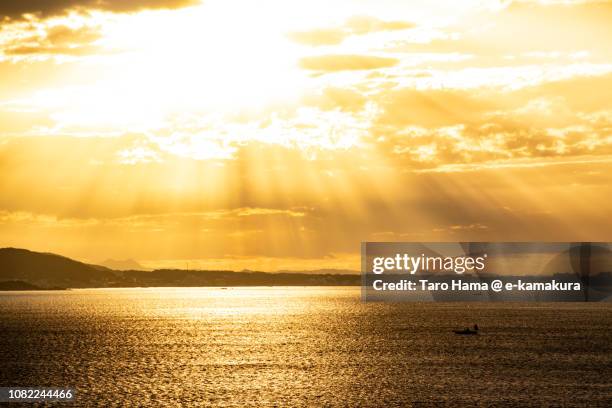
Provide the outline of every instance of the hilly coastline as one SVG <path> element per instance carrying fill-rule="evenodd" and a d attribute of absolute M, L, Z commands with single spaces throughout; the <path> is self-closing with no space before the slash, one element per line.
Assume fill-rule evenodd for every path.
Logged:
<path fill-rule="evenodd" d="M 250 271 L 239 272 L 222 270 L 196 270 L 162 269 L 150 271 L 134 270 L 116 270 L 103 266 L 84 263 L 57 254 L 36 252 L 25 249 L 13 248 L 0 248 L 0 290 L 24 290 L 70 288 L 119 287 L 186 287 L 209 286 L 354 286 L 360 285 L 360 276 L 356 274 L 336 273 L 281 272 L 273 273 Z"/>

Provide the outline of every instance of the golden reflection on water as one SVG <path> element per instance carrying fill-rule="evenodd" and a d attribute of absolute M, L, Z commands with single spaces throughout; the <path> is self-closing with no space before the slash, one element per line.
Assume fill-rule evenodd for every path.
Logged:
<path fill-rule="evenodd" d="M 24 386 L 72 384 L 77 387 L 80 406 L 404 406 L 419 402 L 452 406 L 495 405 L 499 406 L 599 404 L 612 400 L 612 345 L 608 339 L 612 326 L 611 304 L 437 303 L 361 304 L 359 288 L 269 287 L 236 288 L 158 288 L 98 289 L 0 294 L 0 344 L 4 345 L 0 358 L 0 383 Z M 478 336 L 455 336 L 450 330 L 477 321 L 483 332 Z"/>
<path fill-rule="evenodd" d="M 274 316 L 278 318 L 288 315 L 306 314 L 309 310 L 320 309 L 323 305 L 315 303 L 317 298 L 323 298 L 333 295 L 342 298 L 350 298 L 354 300 L 359 289 L 351 288 L 279 287 L 199 287 L 197 288 L 146 288 L 147 294 L 150 298 L 159 298 L 159 305 L 152 312 L 160 315 L 183 319 L 209 319 L 215 316 L 226 316 L 230 318 L 250 317 L 258 315 L 263 316 Z M 168 299 L 173 299 L 174 307 L 168 307 Z"/>

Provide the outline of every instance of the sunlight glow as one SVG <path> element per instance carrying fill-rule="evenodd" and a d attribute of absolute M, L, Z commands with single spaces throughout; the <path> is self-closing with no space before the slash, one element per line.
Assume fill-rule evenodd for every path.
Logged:
<path fill-rule="evenodd" d="M 8 245 L 53 251 L 97 262 L 101 250 L 116 258 L 136 257 L 149 267 L 180 266 L 187 259 L 204 267 L 270 269 L 326 266 L 356 268 L 359 240 L 497 240 L 530 239 L 607 240 L 612 148 L 612 107 L 608 90 L 612 88 L 612 4 L 604 2 L 335 0 L 288 1 L 206 0 L 201 2 L 157 0 L 153 2 L 57 2 L 13 2 L 20 7 L 0 7 L 0 161 L 1 171 L 0 239 Z"/>

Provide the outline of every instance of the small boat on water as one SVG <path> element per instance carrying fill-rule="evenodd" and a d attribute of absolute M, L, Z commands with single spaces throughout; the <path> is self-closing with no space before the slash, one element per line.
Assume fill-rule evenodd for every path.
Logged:
<path fill-rule="evenodd" d="M 473 329 L 468 328 L 466 327 L 465 329 L 461 330 L 453 330 L 454 333 L 460 335 L 477 335 L 479 330 L 479 328 L 477 324 L 474 324 Z"/>
<path fill-rule="evenodd" d="M 472 330 L 468 328 L 467 328 L 463 330 L 453 330 L 454 333 L 460 335 L 477 335 L 478 333 L 478 331 Z"/>

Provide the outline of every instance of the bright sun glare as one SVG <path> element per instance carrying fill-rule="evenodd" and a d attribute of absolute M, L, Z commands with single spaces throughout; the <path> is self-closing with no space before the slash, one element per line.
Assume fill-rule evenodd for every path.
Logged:
<path fill-rule="evenodd" d="M 299 47 L 286 39 L 283 19 L 254 4 L 243 5 L 242 13 L 236 13 L 231 3 L 217 2 L 208 7 L 191 8 L 170 13 L 162 11 L 117 17 L 105 27 L 105 36 L 99 42 L 111 55 L 93 68 L 102 72 L 95 81 L 76 86 L 66 87 L 60 84 L 55 88 L 38 93 L 33 99 L 44 105 L 60 108 L 55 118 L 66 127 L 104 128 L 122 126 L 138 132 L 161 125 L 165 119 L 187 112 L 220 115 L 259 109 L 269 104 L 290 103 L 298 98 L 307 85 L 308 77 L 298 69 L 297 62 Z"/>

